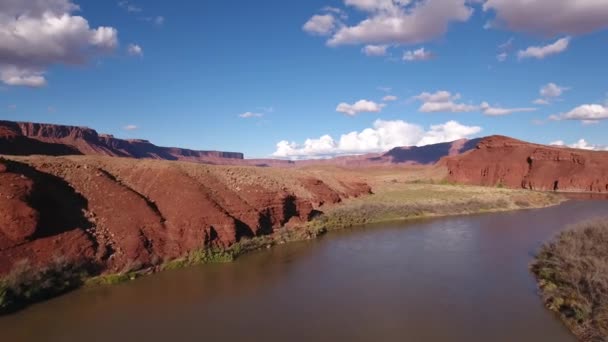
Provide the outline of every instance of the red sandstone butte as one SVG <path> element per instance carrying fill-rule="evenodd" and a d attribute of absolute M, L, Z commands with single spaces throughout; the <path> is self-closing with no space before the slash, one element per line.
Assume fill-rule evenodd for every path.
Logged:
<path fill-rule="evenodd" d="M 460 183 L 489 186 L 503 185 L 512 188 L 521 188 L 544 191 L 585 192 L 608 192 L 608 152 L 600 151 L 592 151 L 534 144 L 502 136 L 491 136 L 480 141 L 475 149 L 460 155 L 447 157 L 441 160 L 439 164 L 447 167 L 449 174 L 448 179 Z"/>

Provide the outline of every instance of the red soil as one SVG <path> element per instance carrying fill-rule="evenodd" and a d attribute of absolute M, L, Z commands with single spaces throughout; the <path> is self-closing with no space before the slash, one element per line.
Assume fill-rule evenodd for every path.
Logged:
<path fill-rule="evenodd" d="M 322 210 L 326 205 L 339 202 L 345 198 L 370 193 L 370 187 L 353 178 L 337 180 L 327 175 L 320 178 L 305 171 L 249 167 L 213 166 L 190 163 L 99 157 L 39 157 L 0 159 L 0 275 L 8 272 L 16 262 L 26 259 L 34 265 L 43 266 L 53 261 L 54 257 L 62 257 L 70 261 L 84 261 L 99 268 L 103 272 L 117 272 L 133 266 L 152 266 L 201 248 L 213 246 L 230 246 L 244 237 L 270 234 L 282 227 L 294 229 L 311 218 L 315 210 Z"/>

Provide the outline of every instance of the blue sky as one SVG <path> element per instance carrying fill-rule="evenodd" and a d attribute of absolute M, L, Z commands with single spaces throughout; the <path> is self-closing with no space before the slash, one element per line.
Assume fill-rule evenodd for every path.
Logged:
<path fill-rule="evenodd" d="M 525 5 L 525 0 L 410 0 L 320 0 L 294 1 L 272 0 L 246 1 L 161 1 L 25 0 L 0 6 L 0 29 L 64 16 L 85 27 L 60 28 L 47 39 L 36 27 L 21 31 L 22 39 L 0 34 L 0 114 L 3 119 L 80 125 L 125 138 L 144 138 L 160 145 L 245 152 L 247 157 L 314 157 L 347 153 L 373 152 L 401 144 L 425 144 L 457 138 L 501 134 L 539 143 L 559 142 L 570 145 L 585 140 L 579 147 L 607 147 L 608 85 L 606 54 L 608 47 L 608 1 L 579 0 L 577 9 L 570 8 L 570 0 L 537 0 L 535 5 Z M 377 55 L 369 56 L 363 52 L 366 46 Z M 398 98 L 392 101 L 382 101 L 388 95 Z"/>

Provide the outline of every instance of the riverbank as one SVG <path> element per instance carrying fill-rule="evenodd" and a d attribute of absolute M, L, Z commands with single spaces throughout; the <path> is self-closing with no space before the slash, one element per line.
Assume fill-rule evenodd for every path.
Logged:
<path fill-rule="evenodd" d="M 376 185 L 374 194 L 360 198 L 348 200 L 340 206 L 336 206 L 311 223 L 312 227 L 324 228 L 329 230 L 361 225 L 421 218 L 484 213 L 540 208 L 556 205 L 564 201 L 563 197 L 553 193 L 462 185 L 445 183 L 435 184 L 431 182 L 408 182 L 386 181 Z"/>
<path fill-rule="evenodd" d="M 59 262 L 43 269 L 36 270 L 29 265 L 16 269 L 0 282 L 0 312 L 10 312 L 20 308 L 29 303 L 49 298 L 81 286 L 109 285 L 132 280 L 145 275 L 165 270 L 207 263 L 230 262 L 247 252 L 289 242 L 313 239 L 327 231 L 365 224 L 421 218 L 538 208 L 559 204 L 563 199 L 555 194 L 518 190 L 446 184 L 435 184 L 430 181 L 403 181 L 398 179 L 381 177 L 368 180 L 373 184 L 374 194 L 345 200 L 341 203 L 328 207 L 324 213 L 314 218 L 310 222 L 293 227 L 277 229 L 271 234 L 254 237 L 246 237 L 226 248 L 205 248 L 191 252 L 182 257 L 170 260 L 156 266 L 143 268 L 129 267 L 118 273 L 97 275 L 86 267 L 69 265 L 64 262 Z"/>
<path fill-rule="evenodd" d="M 605 341 L 608 337 L 608 218 L 581 223 L 568 231 L 561 232 L 554 241 L 545 245 L 537 256 L 531 268 L 537 279 L 542 296 L 547 308 L 557 313 L 569 329 L 582 341 Z"/>

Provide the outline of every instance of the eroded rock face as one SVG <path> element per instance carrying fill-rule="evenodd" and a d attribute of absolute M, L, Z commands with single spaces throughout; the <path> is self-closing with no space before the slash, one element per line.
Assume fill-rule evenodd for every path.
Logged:
<path fill-rule="evenodd" d="M 217 163 L 224 159 L 244 159 L 243 153 L 214 151 L 198 151 L 179 148 L 159 147 L 145 140 L 128 140 L 118 139 L 110 135 L 98 134 L 95 130 L 84 127 L 23 122 L 0 121 L 0 154 L 13 155 L 52 155 L 56 156 L 65 155 L 94 155 L 127 157 L 141 159 L 185 160 L 200 162 Z"/>
<path fill-rule="evenodd" d="M 217 246 L 228 247 L 243 238 L 271 234 L 278 228 L 297 229 L 312 218 L 314 212 L 348 197 L 366 195 L 372 191 L 365 183 L 321 178 L 303 171 L 265 168 L 229 166 L 213 166 L 191 163 L 86 156 L 52 157 L 37 156 L 28 158 L 0 159 L 0 276 L 9 272 L 14 265 L 24 259 L 35 266 L 45 266 L 58 257 L 68 261 L 83 262 L 103 272 L 119 272 L 134 266 L 152 266 L 202 248 Z"/>
<path fill-rule="evenodd" d="M 484 139 L 478 144 L 476 149 L 462 155 L 444 158 L 440 163 L 449 169 L 449 180 L 461 183 L 489 186 L 502 185 L 513 188 L 523 188 L 543 191 L 608 192 L 608 152 L 591 151 L 533 144 L 501 136 L 493 136 Z"/>

